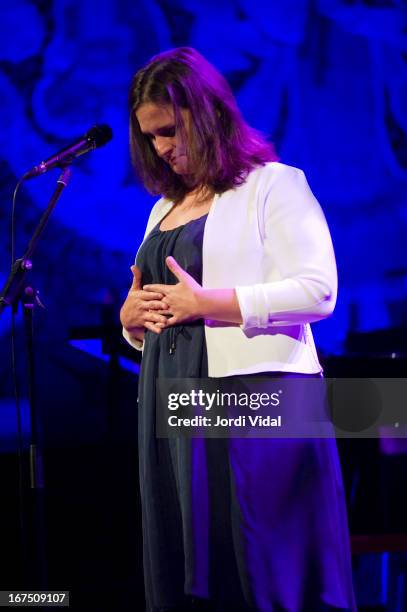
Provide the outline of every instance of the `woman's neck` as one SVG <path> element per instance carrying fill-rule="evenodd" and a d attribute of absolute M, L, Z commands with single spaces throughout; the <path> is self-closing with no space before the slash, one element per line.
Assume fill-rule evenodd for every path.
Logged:
<path fill-rule="evenodd" d="M 183 208 L 187 208 L 192 207 L 197 205 L 199 206 L 204 204 L 213 198 L 214 194 L 214 190 L 208 186 L 204 185 L 202 186 L 195 187 L 188 192 L 186 194 L 182 199 L 175 203 L 175 205 Z"/>

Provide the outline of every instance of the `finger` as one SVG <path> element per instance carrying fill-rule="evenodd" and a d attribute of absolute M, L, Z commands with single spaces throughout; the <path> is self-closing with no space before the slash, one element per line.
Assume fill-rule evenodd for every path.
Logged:
<path fill-rule="evenodd" d="M 146 322 L 144 325 L 145 328 L 157 334 L 160 334 L 162 330 L 159 326 L 160 325 L 149 322 Z"/>
<path fill-rule="evenodd" d="M 129 295 L 133 296 L 133 297 L 146 302 L 158 300 L 161 304 L 161 301 L 164 297 L 164 295 L 160 293 L 155 293 L 147 291 L 140 289 L 141 290 L 131 291 L 130 290 Z"/>
<path fill-rule="evenodd" d="M 145 313 L 144 317 L 144 321 L 149 322 L 166 324 L 167 320 L 168 319 L 164 316 L 155 312 L 156 311 L 149 311 Z"/>
<path fill-rule="evenodd" d="M 179 281 L 185 280 L 190 278 L 190 276 L 178 263 L 172 256 L 168 256 L 165 261 L 167 266 L 174 275 Z"/>
<path fill-rule="evenodd" d="M 161 311 L 165 311 L 169 308 L 167 304 L 160 300 L 155 300 L 157 301 L 150 301 L 146 302 L 148 309 L 152 310 Z"/>
<path fill-rule="evenodd" d="M 131 290 L 136 290 L 141 289 L 142 285 L 142 274 L 140 268 L 136 265 L 132 265 L 130 269 L 131 269 L 133 275 L 133 279 L 132 283 Z"/>
<path fill-rule="evenodd" d="M 156 284 L 148 284 L 143 286 L 143 290 L 145 291 L 154 292 L 160 292 L 160 293 L 165 295 L 168 291 L 174 285 Z"/>

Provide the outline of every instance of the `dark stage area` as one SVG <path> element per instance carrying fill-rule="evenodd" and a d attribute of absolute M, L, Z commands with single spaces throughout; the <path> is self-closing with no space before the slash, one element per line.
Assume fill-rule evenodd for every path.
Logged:
<path fill-rule="evenodd" d="M 14 440 L 10 429 L 3 441 L 0 462 L 2 488 L 1 527 L 2 554 L 1 589 L 70 590 L 70 608 L 93 610 L 127 610 L 139 608 L 143 605 L 142 555 L 137 456 L 137 376 L 113 367 L 117 394 L 112 399 L 112 365 L 85 354 L 71 347 L 46 353 L 39 350 L 36 356 L 40 437 L 43 448 L 44 488 L 39 491 L 39 519 L 35 518 L 35 493 L 29 489 L 29 461 L 26 435 L 23 460 L 24 468 L 24 512 L 23 521 L 24 547 L 21 541 L 21 528 L 19 510 L 19 472 L 17 452 L 13 449 Z M 14 424 L 11 401 L 1 398 L 0 403 L 9 416 L 8 423 Z M 36 545 L 33 535 L 41 540 Z"/>

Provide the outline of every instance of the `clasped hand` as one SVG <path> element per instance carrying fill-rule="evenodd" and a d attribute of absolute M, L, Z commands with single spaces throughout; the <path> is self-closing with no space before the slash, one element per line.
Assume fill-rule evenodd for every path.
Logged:
<path fill-rule="evenodd" d="M 202 316 L 199 311 L 199 299 L 202 293 L 202 287 L 184 270 L 179 265 L 173 257 L 166 257 L 166 264 L 178 281 L 175 285 L 159 284 L 141 285 L 141 270 L 136 266 L 132 266 L 133 282 L 126 300 L 121 310 L 120 316 L 123 326 L 130 334 L 144 328 L 159 334 L 163 328 L 188 321 L 196 320 Z"/>

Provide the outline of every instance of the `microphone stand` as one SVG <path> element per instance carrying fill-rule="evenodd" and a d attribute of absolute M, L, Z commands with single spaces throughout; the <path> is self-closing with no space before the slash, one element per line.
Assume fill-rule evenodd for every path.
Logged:
<path fill-rule="evenodd" d="M 47 586 L 47 570 L 45 548 L 44 493 L 44 481 L 42 455 L 38 442 L 38 426 L 36 400 L 34 388 L 34 347 L 33 324 L 33 311 L 36 304 L 42 306 L 36 290 L 25 282 L 26 275 L 32 268 L 32 259 L 41 236 L 50 217 L 63 191 L 66 187 L 71 177 L 71 166 L 65 165 L 57 181 L 57 185 L 46 209 L 43 214 L 23 256 L 13 263 L 10 274 L 0 293 L 0 316 L 7 306 L 12 306 L 14 314 L 18 309 L 19 302 L 22 303 L 24 317 L 28 364 L 28 384 L 30 423 L 29 465 L 30 495 L 30 508 L 32 512 L 32 537 L 31 541 L 32 551 L 30 558 L 31 572 L 26 572 L 33 580 L 33 584 L 24 585 L 28 588 L 38 590 L 45 590 Z M 23 537 L 23 546 L 28 544 Z M 23 559 L 27 556 L 23 553 Z"/>

